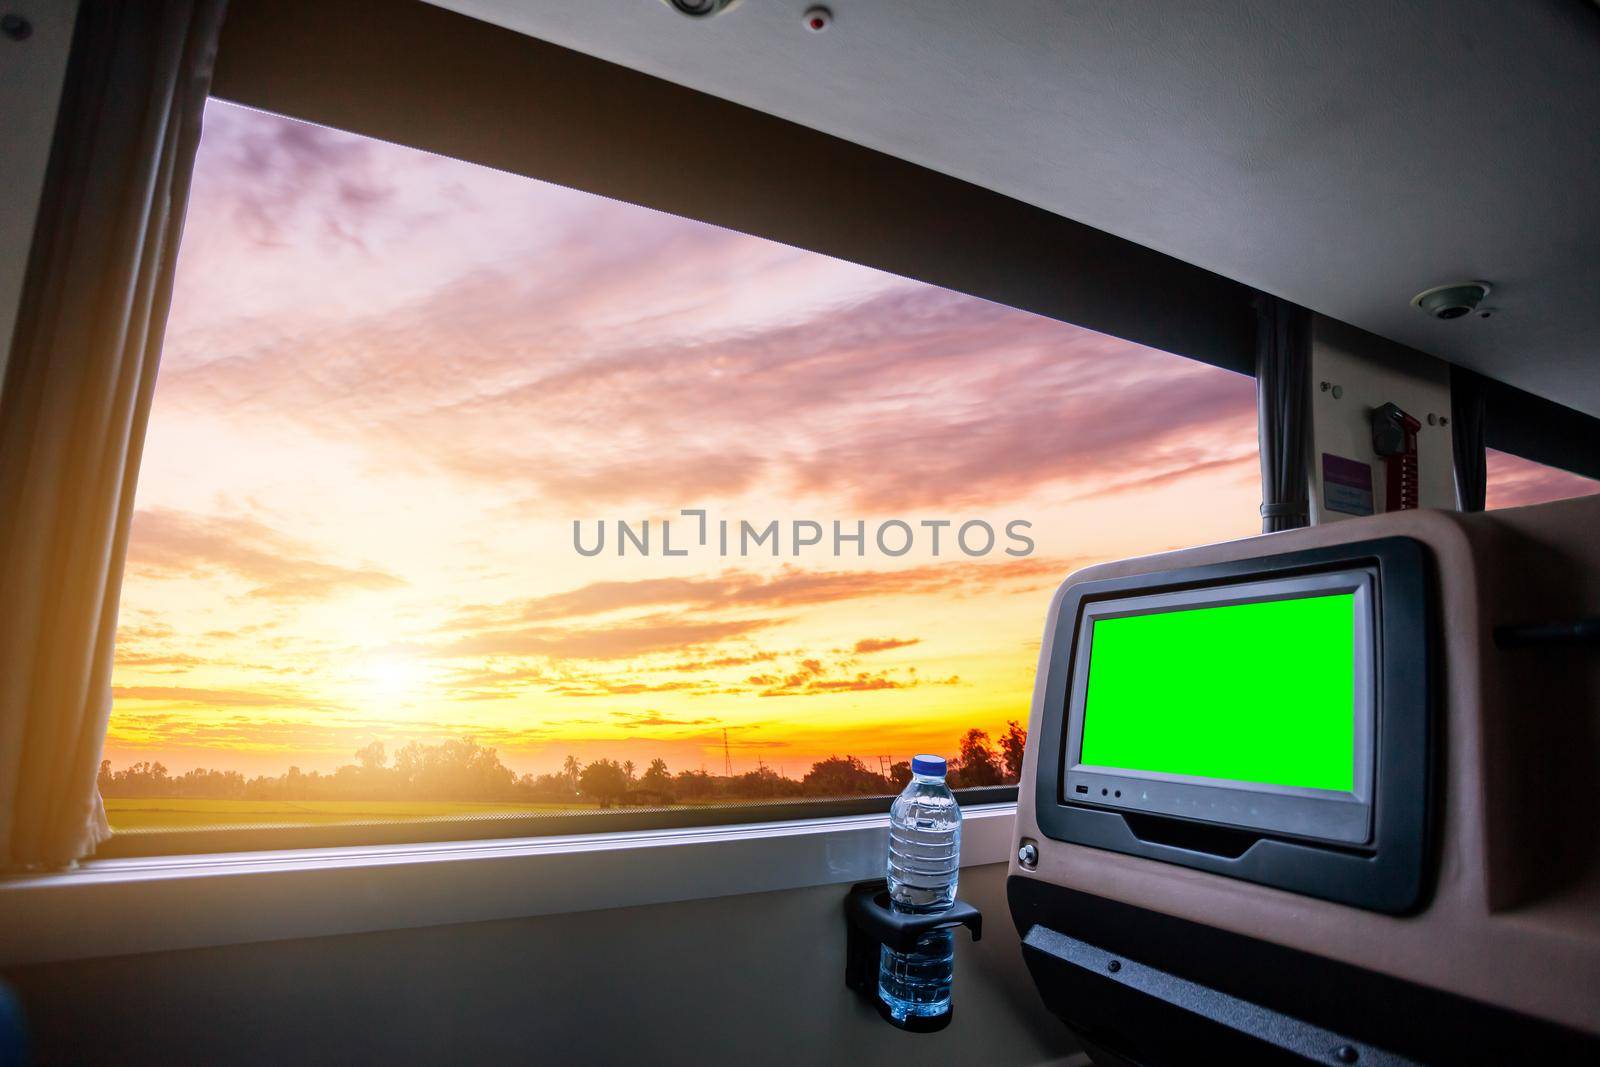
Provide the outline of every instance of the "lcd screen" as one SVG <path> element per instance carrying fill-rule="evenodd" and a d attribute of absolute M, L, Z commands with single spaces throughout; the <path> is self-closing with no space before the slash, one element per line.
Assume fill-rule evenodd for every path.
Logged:
<path fill-rule="evenodd" d="M 1284 787 L 1350 792 L 1356 786 L 1356 606 L 1353 592 L 1239 603 L 1096 618 L 1092 624 L 1079 765 Z"/>

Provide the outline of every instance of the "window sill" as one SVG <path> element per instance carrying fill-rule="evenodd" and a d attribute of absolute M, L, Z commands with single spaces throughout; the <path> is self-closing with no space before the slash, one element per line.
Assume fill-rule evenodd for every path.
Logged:
<path fill-rule="evenodd" d="M 598 910 L 851 882 L 881 876 L 886 848 L 886 813 L 823 819 L 598 834 L 88 861 L 75 871 L 0 879 L 0 966 Z M 965 807 L 961 863 L 965 867 L 1004 862 L 1013 846 L 1014 803 Z"/>

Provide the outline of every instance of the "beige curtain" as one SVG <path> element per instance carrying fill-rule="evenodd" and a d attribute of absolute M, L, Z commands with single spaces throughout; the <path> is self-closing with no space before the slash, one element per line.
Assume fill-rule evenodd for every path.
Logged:
<path fill-rule="evenodd" d="M 0 869 L 59 867 L 75 862 L 110 834 L 95 781 L 110 708 L 110 679 L 120 586 L 139 461 L 162 339 L 189 181 L 225 0 L 82 0 L 21 307 L 0 398 Z"/>

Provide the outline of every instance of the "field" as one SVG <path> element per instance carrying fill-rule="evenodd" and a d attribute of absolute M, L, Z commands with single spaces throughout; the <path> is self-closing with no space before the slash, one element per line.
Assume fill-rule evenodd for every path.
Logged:
<path fill-rule="evenodd" d="M 106 798 L 105 807 L 112 828 L 117 831 L 181 830 L 223 827 L 317 825 L 447 817 L 463 817 L 526 814 L 586 810 L 589 805 L 550 803 L 495 803 L 407 801 L 282 801 L 174 798 Z"/>

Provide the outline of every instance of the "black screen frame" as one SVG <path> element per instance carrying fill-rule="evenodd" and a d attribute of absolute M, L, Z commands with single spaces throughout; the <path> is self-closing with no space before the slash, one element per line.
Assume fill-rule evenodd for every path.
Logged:
<path fill-rule="evenodd" d="M 1368 909 L 1398 914 L 1414 911 L 1425 900 L 1431 873 L 1430 855 L 1436 738 L 1431 563 L 1424 545 L 1412 538 L 1392 537 L 1186 568 L 1073 583 L 1058 595 L 1042 693 L 1035 785 L 1035 815 L 1042 834 L 1053 839 L 1171 863 Z M 1372 832 L 1369 846 L 1358 848 L 1291 838 L 1248 827 L 1223 828 L 1197 819 L 1122 811 L 1067 799 L 1069 708 L 1084 610 L 1089 606 L 1154 594 L 1281 580 L 1370 567 L 1373 580 L 1376 699 L 1374 713 Z"/>

